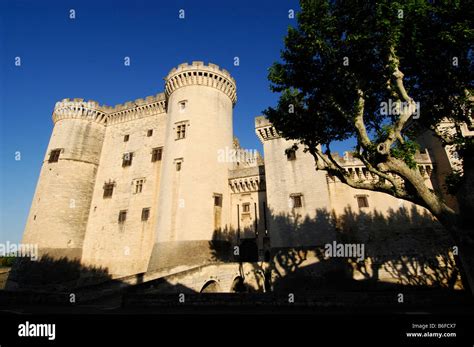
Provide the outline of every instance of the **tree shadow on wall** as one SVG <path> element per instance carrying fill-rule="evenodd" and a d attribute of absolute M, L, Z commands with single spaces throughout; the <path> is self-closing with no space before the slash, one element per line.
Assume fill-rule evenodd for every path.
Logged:
<path fill-rule="evenodd" d="M 240 262 L 254 262 L 258 261 L 258 253 L 257 236 L 253 227 L 247 227 L 240 230 L 226 227 L 226 228 L 214 230 L 212 239 L 209 243 L 211 254 L 210 260 L 214 262 Z"/>
<path fill-rule="evenodd" d="M 271 247 L 269 261 L 253 262 L 254 271 L 262 274 L 265 286 L 255 290 L 278 292 L 314 292 L 314 290 L 388 290 L 400 287 L 433 288 L 443 288 L 447 289 L 462 288 L 460 281 L 459 270 L 452 252 L 453 243 L 449 235 L 442 227 L 428 212 L 420 212 L 414 207 L 409 210 L 402 207 L 396 210 L 390 208 L 385 214 L 378 211 L 354 211 L 349 206 L 340 214 L 324 209 L 316 209 L 315 218 L 294 214 L 280 214 L 268 213 L 268 229 Z M 338 244 L 359 244 L 364 246 L 364 260 L 359 260 L 357 256 L 331 257 L 325 253 L 325 246 L 334 242 Z M 246 262 L 243 258 L 236 257 L 227 249 L 213 249 L 213 259 L 217 261 L 235 261 Z M 219 231 L 216 237 L 228 240 L 230 244 L 238 245 L 236 230 Z"/>
<path fill-rule="evenodd" d="M 354 258 L 349 259 L 350 264 L 359 277 L 376 282 L 382 274 L 395 280 L 397 284 L 411 286 L 426 286 L 452 289 L 461 287 L 459 269 L 456 264 L 456 257 L 452 252 L 454 244 L 451 238 L 444 228 L 425 210 L 422 214 L 413 206 L 410 211 L 405 208 L 401 208 L 397 210 L 390 209 L 385 217 L 379 212 L 355 214 L 350 208 L 346 208 L 343 215 L 337 221 L 337 226 L 341 236 L 341 241 L 349 243 L 355 242 L 366 244 L 365 250 L 367 261 L 359 261 Z"/>
<path fill-rule="evenodd" d="M 29 290 L 56 291 L 69 290 L 80 287 L 102 283 L 112 279 L 107 268 L 83 265 L 79 260 L 62 257 L 58 258 L 44 255 L 35 261 L 25 258 L 18 258 L 13 265 L 7 280 L 6 290 Z"/>

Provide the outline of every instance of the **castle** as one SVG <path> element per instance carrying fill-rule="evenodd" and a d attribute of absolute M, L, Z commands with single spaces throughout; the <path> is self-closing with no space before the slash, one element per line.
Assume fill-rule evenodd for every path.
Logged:
<path fill-rule="evenodd" d="M 323 171 L 315 171 L 314 159 L 301 149 L 291 149 L 293 142 L 283 139 L 265 117 L 255 117 L 255 131 L 264 148 L 264 159 L 258 156 L 221 155 L 227 151 L 239 154 L 242 150 L 233 135 L 233 108 L 237 100 L 236 83 L 227 71 L 215 65 L 194 62 L 173 68 L 165 79 L 164 93 L 112 107 L 80 99 L 67 99 L 57 102 L 52 116 L 54 127 L 46 153 L 24 233 L 23 242 L 38 244 L 41 254 L 78 259 L 84 264 L 105 267 L 115 278 L 160 269 L 210 262 L 216 247 L 224 250 L 227 244 L 242 246 L 241 252 L 252 261 L 267 261 L 280 250 L 321 245 L 334 240 L 336 231 L 341 228 L 369 232 L 367 218 L 392 230 L 407 228 L 405 223 L 397 213 L 402 210 L 414 227 L 437 228 L 437 224 L 426 209 L 378 192 L 356 190 L 343 184 Z M 418 166 L 430 188 L 440 189 L 444 177 L 452 165 L 445 150 L 427 137 L 426 149 L 416 156 Z M 360 161 L 346 153 L 337 160 L 352 174 L 363 180 L 375 180 Z M 229 247 L 230 256 L 236 250 Z M 372 229 L 379 230 L 379 224 Z"/>

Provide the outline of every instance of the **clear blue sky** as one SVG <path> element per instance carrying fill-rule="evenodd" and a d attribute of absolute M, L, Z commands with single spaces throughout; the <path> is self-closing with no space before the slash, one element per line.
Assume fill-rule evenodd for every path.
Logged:
<path fill-rule="evenodd" d="M 112 105 L 163 92 L 163 79 L 171 69 L 181 63 L 196 60 L 214 63 L 228 70 L 237 82 L 238 102 L 234 110 L 234 132 L 244 148 L 261 150 L 261 146 L 254 134 L 253 119 L 267 107 L 276 103 L 277 95 L 270 93 L 266 70 L 277 59 L 283 46 L 283 38 L 289 25 L 296 25 L 296 19 L 288 19 L 288 10 L 300 8 L 296 0 L 263 0 L 215 1 L 199 0 L 147 1 L 143 0 L 119 1 L 53 1 L 41 0 L 15 1 L 7 0 L 0 3 L 0 241 L 20 242 L 22 234 L 45 152 L 53 126 L 51 116 L 55 102 L 64 98 L 80 98 L 95 100 L 102 104 Z M 123 66 L 125 56 L 131 57 L 131 67 Z M 70 8 L 76 10 L 76 20 L 69 19 Z M 185 19 L 178 19 L 179 9 L 185 9 Z M 21 67 L 15 67 L 15 57 L 21 57 Z M 240 66 L 233 66 L 235 56 L 240 58 Z M 16 151 L 21 152 L 21 160 L 15 160 Z"/>

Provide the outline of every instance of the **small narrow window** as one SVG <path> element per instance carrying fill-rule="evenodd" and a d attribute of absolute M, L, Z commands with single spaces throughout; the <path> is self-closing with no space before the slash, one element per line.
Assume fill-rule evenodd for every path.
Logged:
<path fill-rule="evenodd" d="M 119 212 L 118 221 L 121 225 L 122 224 L 126 221 L 127 214 L 127 210 L 122 210 Z"/>
<path fill-rule="evenodd" d="M 123 156 L 122 167 L 124 167 L 131 166 L 132 164 L 133 153 L 131 152 L 127 153 L 126 152 Z"/>
<path fill-rule="evenodd" d="M 161 161 L 162 159 L 162 154 L 163 148 L 161 147 L 156 148 L 152 149 L 152 156 L 151 160 L 152 162 Z"/>
<path fill-rule="evenodd" d="M 153 134 L 153 129 L 149 129 L 147 132 L 147 137 L 151 137 Z"/>
<path fill-rule="evenodd" d="M 184 139 L 186 135 L 186 124 L 179 124 L 181 125 L 177 125 L 176 132 L 176 138 L 177 140 Z"/>
<path fill-rule="evenodd" d="M 128 135 L 124 135 L 124 142 L 128 142 L 129 140 L 129 135 L 127 134 Z"/>
<path fill-rule="evenodd" d="M 289 197 L 291 198 L 292 206 L 294 208 L 301 208 L 302 206 L 302 194 L 293 194 Z"/>
<path fill-rule="evenodd" d="M 58 162 L 61 151 L 61 149 L 55 149 L 50 152 L 49 161 L 48 159 L 49 163 L 51 163 Z"/>
<path fill-rule="evenodd" d="M 137 179 L 136 181 L 135 179 L 134 192 L 136 194 L 141 193 L 143 189 L 144 181 L 144 179 Z"/>
<path fill-rule="evenodd" d="M 359 209 L 360 208 L 368 208 L 369 206 L 368 200 L 367 196 L 363 195 L 365 196 L 356 196 Z"/>
<path fill-rule="evenodd" d="M 222 207 L 222 195 L 220 194 L 214 194 L 214 206 Z"/>
<path fill-rule="evenodd" d="M 113 183 L 105 183 L 103 189 L 104 189 L 103 198 L 110 198 L 112 197 L 115 184 Z"/>
<path fill-rule="evenodd" d="M 185 112 L 184 111 L 186 108 L 187 101 L 186 100 L 182 100 L 184 101 L 180 101 L 178 104 L 180 113 L 181 112 Z"/>
<path fill-rule="evenodd" d="M 250 203 L 245 203 L 241 206 L 243 207 L 242 210 L 243 213 L 250 213 Z"/>
<path fill-rule="evenodd" d="M 288 149 L 287 151 L 286 149 L 287 160 L 290 161 L 296 160 L 296 151 L 293 149 Z"/>
<path fill-rule="evenodd" d="M 147 221 L 149 219 L 150 209 L 151 208 L 143 208 L 142 211 L 141 220 L 143 221 Z"/>
<path fill-rule="evenodd" d="M 175 160 L 174 158 L 174 162 L 176 169 L 176 171 L 181 171 L 182 167 L 183 158 L 176 158 Z"/>

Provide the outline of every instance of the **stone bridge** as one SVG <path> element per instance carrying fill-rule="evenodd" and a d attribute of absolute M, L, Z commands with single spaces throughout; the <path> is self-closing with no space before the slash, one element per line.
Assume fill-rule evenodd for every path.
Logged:
<path fill-rule="evenodd" d="M 208 292 L 223 293 L 248 291 L 259 292 L 264 292 L 265 288 L 264 265 L 259 263 L 243 263 L 234 262 L 230 263 L 217 263 L 202 265 L 185 269 L 180 267 L 168 270 L 168 274 L 161 273 L 161 276 L 157 276 L 159 272 L 155 274 L 153 273 L 145 273 L 143 279 L 136 282 L 136 290 L 145 293 L 193 293 Z"/>

